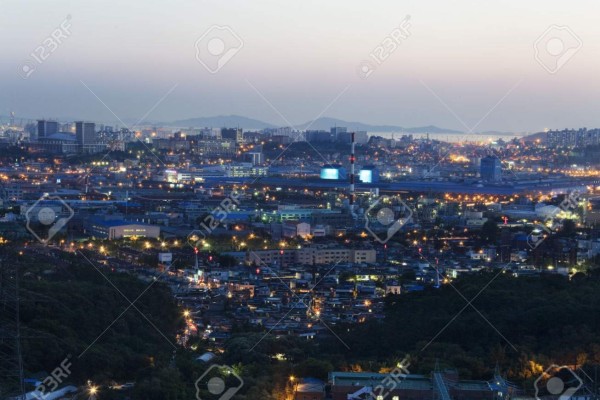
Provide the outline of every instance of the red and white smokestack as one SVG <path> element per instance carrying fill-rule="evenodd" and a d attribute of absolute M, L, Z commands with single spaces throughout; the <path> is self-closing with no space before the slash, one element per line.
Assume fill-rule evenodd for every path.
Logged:
<path fill-rule="evenodd" d="M 350 165 L 351 169 L 350 174 L 350 205 L 354 205 L 355 187 L 355 132 L 351 132 L 351 148 Z"/>

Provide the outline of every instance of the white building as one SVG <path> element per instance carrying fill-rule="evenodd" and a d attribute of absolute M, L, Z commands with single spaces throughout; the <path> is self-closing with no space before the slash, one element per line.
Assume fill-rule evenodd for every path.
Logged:
<path fill-rule="evenodd" d="M 311 233 L 310 224 L 305 222 L 288 221 L 290 222 L 283 223 L 282 229 L 282 233 L 284 237 L 292 238 L 299 236 L 303 238 L 308 237 Z"/>

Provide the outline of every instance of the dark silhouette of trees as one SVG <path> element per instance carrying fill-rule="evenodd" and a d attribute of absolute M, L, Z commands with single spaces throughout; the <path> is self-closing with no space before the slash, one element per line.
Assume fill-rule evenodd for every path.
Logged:
<path fill-rule="evenodd" d="M 486 244 L 495 244 L 498 240 L 500 232 L 497 222 L 492 220 L 487 220 L 483 225 L 481 231 L 481 237 L 482 241 Z"/>

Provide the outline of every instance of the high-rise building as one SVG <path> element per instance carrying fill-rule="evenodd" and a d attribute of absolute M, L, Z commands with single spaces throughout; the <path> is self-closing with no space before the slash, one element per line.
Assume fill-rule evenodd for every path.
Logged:
<path fill-rule="evenodd" d="M 340 143 L 345 143 L 349 144 L 352 140 L 352 135 L 354 132 L 355 142 L 357 144 L 364 144 L 368 143 L 368 135 L 366 131 L 362 131 L 350 132 L 345 129 L 347 128 L 340 127 L 335 128 L 331 128 L 330 136 L 331 140 Z"/>
<path fill-rule="evenodd" d="M 229 140 L 233 140 L 237 143 L 242 143 L 243 141 L 243 130 L 240 128 L 222 128 L 221 131 L 221 138 L 224 139 Z"/>
<path fill-rule="evenodd" d="M 346 127 L 340 127 L 334 126 L 336 127 L 331 127 L 330 130 L 331 136 L 333 141 L 337 141 L 341 134 L 348 132 Z"/>
<path fill-rule="evenodd" d="M 305 132 L 306 141 L 315 143 L 318 142 L 331 142 L 335 141 L 332 138 L 332 133 L 328 132 L 324 130 L 309 130 Z"/>
<path fill-rule="evenodd" d="M 58 132 L 58 122 L 54 121 L 44 120 L 38 120 L 37 123 L 38 123 L 37 134 L 38 139 L 43 138 L 45 138 Z"/>
<path fill-rule="evenodd" d="M 79 121 L 75 122 L 76 130 L 76 136 L 77 144 L 82 147 L 88 145 L 94 144 L 96 142 L 96 138 L 95 123 Z"/>
<path fill-rule="evenodd" d="M 368 142 L 368 135 L 367 131 L 356 131 L 355 134 L 355 140 L 356 144 L 367 144 Z"/>
<path fill-rule="evenodd" d="M 547 132 L 547 145 L 555 147 L 582 147 L 600 144 L 600 129 L 592 129 L 582 128 L 577 130 L 571 129 L 565 129 L 560 131 L 556 130 Z"/>
<path fill-rule="evenodd" d="M 489 181 L 497 181 L 501 180 L 501 162 L 499 158 L 493 156 L 489 156 L 481 159 L 480 173 L 482 180 Z"/>

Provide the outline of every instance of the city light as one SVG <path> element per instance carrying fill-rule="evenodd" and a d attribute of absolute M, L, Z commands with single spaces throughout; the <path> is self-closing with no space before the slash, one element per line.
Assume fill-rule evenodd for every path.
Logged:
<path fill-rule="evenodd" d="M 303 2 L 300 6 L 260 2 L 239 9 L 244 23 L 235 21 L 229 8 L 207 2 L 191 2 L 184 8 L 154 2 L 129 10 L 107 0 L 105 5 L 76 9 L 44 2 L 6 2 L 5 58 L 12 71 L 2 75 L 6 96 L 0 126 L 0 318 L 7 326 L 2 351 L 11 357 L 0 380 L 14 398 L 58 397 L 77 398 L 258 398 L 496 399 L 539 398 L 581 399 L 598 395 L 590 373 L 600 363 L 597 282 L 600 272 L 600 139 L 595 46 L 599 2 L 517 4 L 418 4 L 375 7 L 357 2 Z M 26 339 L 33 328 L 44 338 L 64 338 L 51 343 Z M 107 35 L 101 23 L 118 30 Z M 187 29 L 201 15 L 201 25 Z"/>

